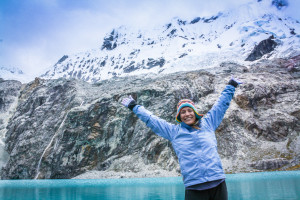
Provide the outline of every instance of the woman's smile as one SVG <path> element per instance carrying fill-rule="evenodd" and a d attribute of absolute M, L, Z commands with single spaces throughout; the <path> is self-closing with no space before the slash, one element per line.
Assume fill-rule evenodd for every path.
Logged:
<path fill-rule="evenodd" d="M 189 107 L 185 107 L 181 109 L 180 112 L 180 117 L 182 121 L 188 125 L 193 125 L 195 123 L 196 119 L 195 114 L 193 109 Z"/>

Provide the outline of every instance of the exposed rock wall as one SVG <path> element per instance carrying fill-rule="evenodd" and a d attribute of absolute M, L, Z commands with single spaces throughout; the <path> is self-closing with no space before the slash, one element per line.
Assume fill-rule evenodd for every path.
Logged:
<path fill-rule="evenodd" d="M 272 36 L 267 39 L 262 41 L 256 46 L 254 48 L 250 54 L 245 60 L 246 61 L 254 61 L 259 59 L 264 55 L 273 51 L 278 44 L 274 41 L 274 36 Z"/>
<path fill-rule="evenodd" d="M 22 84 L 18 81 L 11 80 L 5 81 L 4 80 L 0 78 L 0 170 L 2 167 L 7 162 L 8 156 L 7 152 L 4 149 L 5 144 L 4 139 L 5 141 L 5 134 L 7 130 L 6 127 L 8 124 L 9 119 L 14 113 L 17 103 L 20 89 L 21 89 Z"/>
<path fill-rule="evenodd" d="M 179 167 L 177 159 L 168 141 L 156 135 L 130 111 L 120 104 L 122 98 L 131 94 L 139 104 L 143 105 L 158 116 L 170 122 L 175 124 L 176 103 L 183 98 L 188 98 L 192 99 L 201 113 L 206 113 L 214 103 L 232 75 L 241 79 L 245 83 L 238 88 L 224 119 L 217 131 L 218 148 L 226 173 L 245 172 L 260 170 L 286 170 L 299 168 L 300 154 L 300 94 L 300 81 L 298 76 L 293 76 L 298 72 L 289 70 L 282 64 L 282 60 L 261 61 L 253 66 L 243 66 L 232 63 L 223 63 L 217 70 L 207 71 L 182 72 L 156 77 L 152 75 L 120 78 L 103 81 L 97 84 L 91 84 L 77 80 L 67 80 L 63 79 L 49 80 L 36 79 L 21 90 L 16 111 L 8 123 L 6 137 L 6 149 L 9 154 L 9 159 L 2 171 L 2 179 L 55 178 L 71 178 L 92 170 L 111 172 L 124 172 L 137 173 L 146 170 L 164 170 L 179 173 Z"/>

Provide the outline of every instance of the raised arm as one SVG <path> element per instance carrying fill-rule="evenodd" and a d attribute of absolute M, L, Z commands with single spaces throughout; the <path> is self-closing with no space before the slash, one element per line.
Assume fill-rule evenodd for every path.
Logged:
<path fill-rule="evenodd" d="M 142 106 L 136 104 L 135 100 L 130 96 L 128 98 L 124 98 L 122 102 L 123 105 L 127 107 L 135 113 L 139 119 L 141 119 L 153 132 L 162 137 L 171 141 L 172 139 L 172 135 L 175 133 L 177 126 L 167 122 L 164 120 L 154 115 L 149 111 Z"/>
<path fill-rule="evenodd" d="M 202 120 L 202 126 L 204 126 L 213 131 L 215 131 L 218 127 L 222 121 L 226 111 L 228 108 L 233 97 L 236 88 L 239 84 L 243 84 L 239 80 L 235 79 L 232 77 L 228 83 L 228 84 L 222 92 L 219 98 L 213 106 Z"/>

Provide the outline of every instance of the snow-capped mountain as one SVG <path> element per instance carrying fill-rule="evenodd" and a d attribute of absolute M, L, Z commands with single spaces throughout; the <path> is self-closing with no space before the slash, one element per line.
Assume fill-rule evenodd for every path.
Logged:
<path fill-rule="evenodd" d="M 31 77 L 25 73 L 20 69 L 18 67 L 14 67 L 0 66 L 0 78 L 7 80 L 18 80 L 22 82 L 28 82 L 32 81 L 32 77 Z"/>
<path fill-rule="evenodd" d="M 260 58 L 281 57 L 287 57 L 293 55 L 298 54 L 300 50 L 300 22 L 291 18 L 285 13 L 285 9 L 288 5 L 288 1 L 278 0 L 258 0 L 231 10 L 220 12 L 215 15 L 207 17 L 199 17 L 189 20 L 184 20 L 177 17 L 172 19 L 170 22 L 156 28 L 147 30 L 139 30 L 124 26 L 118 28 L 111 31 L 104 39 L 103 43 L 99 49 L 95 49 L 90 51 L 73 55 L 64 55 L 51 69 L 41 76 L 44 78 L 57 78 L 61 77 L 82 79 L 88 82 L 95 82 L 117 76 L 122 76 L 153 73 L 169 73 L 179 71 L 187 71 L 199 69 L 213 68 L 225 61 L 233 61 L 243 64 L 247 64 Z M 259 45 L 261 41 L 266 41 L 269 40 L 271 46 L 265 49 L 263 54 L 258 49 L 260 55 L 249 58 L 249 56 L 255 47 Z"/>

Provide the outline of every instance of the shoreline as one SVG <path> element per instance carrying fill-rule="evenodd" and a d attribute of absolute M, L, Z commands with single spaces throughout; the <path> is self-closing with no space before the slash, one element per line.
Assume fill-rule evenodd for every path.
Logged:
<path fill-rule="evenodd" d="M 70 179 L 113 179 L 132 178 L 151 178 L 170 177 L 177 177 L 181 176 L 181 174 L 174 171 L 158 170 L 151 171 L 133 172 L 126 172 L 106 171 L 100 171 L 92 170 L 90 171 L 89 171 L 79 175 L 72 178 Z"/>

